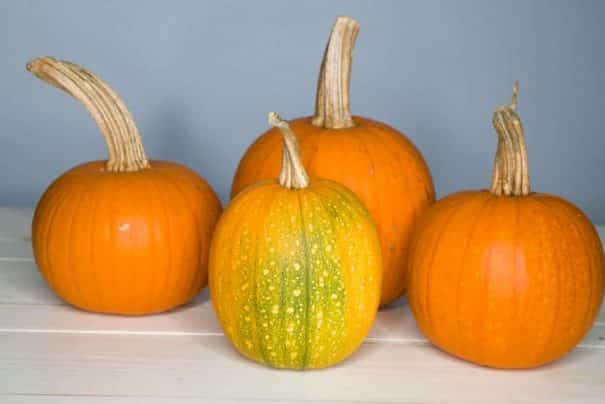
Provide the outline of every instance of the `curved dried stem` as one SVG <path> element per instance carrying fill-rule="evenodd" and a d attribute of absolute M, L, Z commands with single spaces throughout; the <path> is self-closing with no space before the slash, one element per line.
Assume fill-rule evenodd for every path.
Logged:
<path fill-rule="evenodd" d="M 312 120 L 313 125 L 325 128 L 336 129 L 349 128 L 355 126 L 351 115 L 349 93 L 353 49 L 359 30 L 359 24 L 351 17 L 338 17 L 334 25 L 324 54 L 319 77 L 316 99 L 315 115 Z"/>
<path fill-rule="evenodd" d="M 526 145 L 521 120 L 516 112 L 518 91 L 518 84 L 516 81 L 513 88 L 513 95 L 510 105 L 498 107 L 494 113 L 492 121 L 498 136 L 498 143 L 492 176 L 492 182 L 490 188 L 490 192 L 496 195 L 513 196 L 522 196 L 530 194 L 530 183 L 529 178 Z"/>
<path fill-rule="evenodd" d="M 297 189 L 306 188 L 309 184 L 309 178 L 303 165 L 301 160 L 299 144 L 296 136 L 287 122 L 280 117 L 277 113 L 271 112 L 268 116 L 268 121 L 271 126 L 279 129 L 282 135 L 283 144 L 282 159 L 282 167 L 279 178 L 280 185 L 289 189 Z"/>
<path fill-rule="evenodd" d="M 122 172 L 137 171 L 149 167 L 149 163 L 146 157 L 139 132 L 130 113 L 122 100 L 106 83 L 84 68 L 70 62 L 60 61 L 50 57 L 42 57 L 27 63 L 27 69 L 40 79 L 68 93 L 81 102 L 90 113 L 100 129 L 107 144 L 108 152 L 107 171 Z"/>

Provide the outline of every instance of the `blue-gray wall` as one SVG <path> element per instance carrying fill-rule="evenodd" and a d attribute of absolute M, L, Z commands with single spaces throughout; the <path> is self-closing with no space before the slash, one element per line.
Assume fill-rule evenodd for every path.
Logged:
<path fill-rule="evenodd" d="M 32 77 L 24 68 L 27 60 L 44 54 L 77 62 L 102 76 L 123 96 L 138 123 L 149 156 L 179 161 L 202 173 L 225 201 L 234 170 L 245 148 L 266 126 L 266 112 L 274 110 L 289 118 L 312 113 L 318 66 L 333 20 L 339 14 L 350 14 L 361 23 L 353 67 L 352 112 L 381 120 L 405 132 L 420 148 L 431 166 L 440 197 L 457 189 L 488 186 L 496 138 L 491 126 L 491 113 L 497 105 L 508 103 L 514 78 L 520 81 L 519 111 L 526 129 L 533 189 L 562 195 L 577 204 L 597 222 L 605 223 L 605 187 L 603 182 L 605 141 L 605 1 L 136 1 L 5 1 L 0 2 L 0 204 L 32 205 L 52 179 L 78 162 L 106 157 L 102 138 L 84 108 L 66 95 Z"/>

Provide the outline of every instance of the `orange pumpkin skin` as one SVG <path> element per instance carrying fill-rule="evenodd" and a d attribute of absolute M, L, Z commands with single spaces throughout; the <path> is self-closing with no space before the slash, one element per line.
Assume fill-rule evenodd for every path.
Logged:
<path fill-rule="evenodd" d="M 106 170 L 106 162 L 94 161 L 74 167 L 58 178 L 46 191 L 37 205 L 32 226 L 32 240 L 35 259 L 41 273 L 54 292 L 70 304 L 89 311 L 133 315 L 147 314 L 164 311 L 186 303 L 207 284 L 207 266 L 210 238 L 221 211 L 220 202 L 208 184 L 196 173 L 178 164 L 160 161 L 150 161 L 151 167 L 140 171 L 124 173 L 113 173 Z"/>
<path fill-rule="evenodd" d="M 388 304 L 402 295 L 405 289 L 405 272 L 410 238 L 415 221 L 435 199 L 434 188 L 430 172 L 422 156 L 416 148 L 403 134 L 384 124 L 361 117 L 354 117 L 355 127 L 343 129 L 326 129 L 314 126 L 310 116 L 290 121 L 290 125 L 299 138 L 303 163 L 310 175 L 339 182 L 354 192 L 365 205 L 376 223 L 381 243 L 383 262 L 383 282 L 380 305 Z M 232 187 L 232 198 L 248 186 L 261 180 L 273 179 L 278 175 L 281 165 L 281 143 L 279 131 L 271 129 L 259 137 L 245 153 L 236 172 Z"/>
<path fill-rule="evenodd" d="M 568 202 L 556 196 L 534 193 L 519 197 L 497 196 L 485 191 L 465 191 L 448 196 L 431 207 L 419 223 L 411 249 L 408 291 L 409 303 L 421 330 L 432 343 L 447 352 L 480 365 L 502 368 L 525 368 L 539 366 L 555 360 L 571 350 L 589 330 L 599 310 L 603 297 L 605 267 L 602 246 L 594 227 L 580 210 Z"/>

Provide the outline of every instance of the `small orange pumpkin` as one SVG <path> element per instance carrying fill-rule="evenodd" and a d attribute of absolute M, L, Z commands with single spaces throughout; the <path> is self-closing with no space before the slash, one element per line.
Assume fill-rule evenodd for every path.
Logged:
<path fill-rule="evenodd" d="M 381 264 L 380 246 L 374 223 L 364 206 L 352 192 L 337 182 L 315 178 L 309 178 L 301 162 L 297 138 L 288 125 L 275 114 L 270 114 L 270 123 L 281 131 L 283 137 L 282 168 L 279 178 L 260 182 L 248 188 L 231 201 L 218 223 L 211 247 L 209 270 L 212 301 L 227 337 L 242 354 L 254 360 L 274 367 L 297 369 L 323 368 L 339 362 L 356 350 L 369 330 L 377 312 L 380 298 Z"/>
<path fill-rule="evenodd" d="M 290 125 L 299 138 L 303 163 L 311 175 L 341 183 L 354 192 L 366 206 L 376 223 L 381 242 L 383 261 L 383 281 L 381 299 L 383 305 L 393 301 L 404 293 L 406 264 L 410 237 L 414 223 L 419 216 L 434 200 L 434 188 L 429 170 L 421 154 L 408 138 L 396 130 L 382 123 L 365 118 L 351 115 L 349 107 L 349 86 L 353 47 L 359 28 L 358 22 L 348 17 L 339 17 L 335 22 L 322 63 L 317 94 L 315 116 L 299 118 L 291 121 Z M 271 129 L 259 137 L 244 154 L 234 177 L 231 196 L 235 196 L 248 186 L 261 180 L 276 178 L 280 169 L 279 153 L 281 142 L 279 130 Z"/>
<path fill-rule="evenodd" d="M 601 242 L 592 224 L 577 207 L 557 196 L 530 192 L 525 143 L 521 122 L 516 112 L 517 85 L 515 85 L 512 105 L 496 109 L 492 122 L 498 134 L 498 146 L 494 165 L 492 183 L 489 190 L 459 192 L 442 199 L 430 208 L 418 225 L 411 250 L 408 291 L 409 303 L 421 330 L 432 343 L 453 355 L 481 365 L 499 368 L 527 368 L 542 365 L 555 360 L 571 350 L 589 330 L 601 306 L 604 288 L 604 260 Z"/>
<path fill-rule="evenodd" d="M 207 260 L 211 234 L 221 211 L 220 203 L 213 191 L 203 178 L 184 166 L 170 162 L 146 160 L 139 133 L 127 108 L 114 91 L 89 71 L 74 64 L 44 57 L 30 62 L 27 68 L 39 78 L 69 93 L 85 105 L 101 129 L 109 150 L 109 160 L 84 163 L 69 170 L 54 181 L 45 192 L 36 207 L 32 228 L 32 237 L 34 256 L 41 273 L 53 291 L 67 302 L 82 309 L 98 312 L 137 315 L 164 311 L 185 303 L 195 296 L 207 282 Z"/>

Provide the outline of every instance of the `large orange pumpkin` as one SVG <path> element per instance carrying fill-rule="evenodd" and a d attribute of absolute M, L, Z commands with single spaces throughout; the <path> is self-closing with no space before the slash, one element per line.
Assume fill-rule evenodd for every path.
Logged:
<path fill-rule="evenodd" d="M 74 64 L 44 57 L 28 63 L 28 69 L 38 77 L 72 95 L 86 106 L 101 129 L 109 150 L 109 160 L 84 163 L 69 170 L 52 183 L 41 198 L 36 208 L 32 227 L 33 249 L 36 262 L 44 278 L 57 295 L 77 307 L 91 311 L 134 315 L 164 311 L 185 303 L 195 296 L 206 283 L 208 253 L 211 234 L 221 210 L 220 203 L 215 194 L 203 178 L 184 166 L 169 162 L 147 160 L 140 139 L 140 135 L 125 105 L 109 87 L 90 72 Z"/>
<path fill-rule="evenodd" d="M 349 82 L 353 47 L 359 27 L 356 21 L 348 17 L 339 17 L 334 25 L 321 68 L 317 95 L 315 116 L 296 119 L 289 123 L 299 138 L 303 162 L 310 175 L 333 180 L 343 184 L 354 192 L 366 206 L 376 223 L 381 242 L 383 261 L 383 281 L 381 303 L 386 304 L 400 297 L 404 291 L 405 272 L 410 235 L 416 218 L 434 201 L 434 188 L 429 170 L 422 156 L 413 144 L 402 134 L 389 126 L 366 118 L 351 116 L 349 108 Z M 258 138 L 245 153 L 236 172 L 232 187 L 232 198 L 246 187 L 261 180 L 275 178 L 280 170 L 279 150 L 281 146 L 280 133 L 275 129 L 271 129 Z"/>
<path fill-rule="evenodd" d="M 337 182 L 308 177 L 300 159 L 296 137 L 286 123 L 273 113 L 269 121 L 283 132 L 283 165 L 279 180 L 262 181 L 246 189 L 229 204 L 219 222 L 212 242 L 209 267 L 211 298 L 226 335 L 240 352 L 251 359 L 274 367 L 298 369 L 320 368 L 336 364 L 356 350 L 369 330 L 376 314 L 380 297 L 381 265 L 380 246 L 374 223 L 364 206 L 352 192 Z"/>
<path fill-rule="evenodd" d="M 604 260 L 602 246 L 594 227 L 582 212 L 570 203 L 557 196 L 530 192 L 525 143 L 520 119 L 516 113 L 516 85 L 512 105 L 496 109 L 492 122 L 499 136 L 491 187 L 487 190 L 458 192 L 443 199 L 430 208 L 418 225 L 411 250 L 408 291 L 409 303 L 420 328 L 432 343 L 451 354 L 478 364 L 500 368 L 526 368 L 542 365 L 557 359 L 572 349 L 589 330 L 600 308 L 604 286 Z"/>

